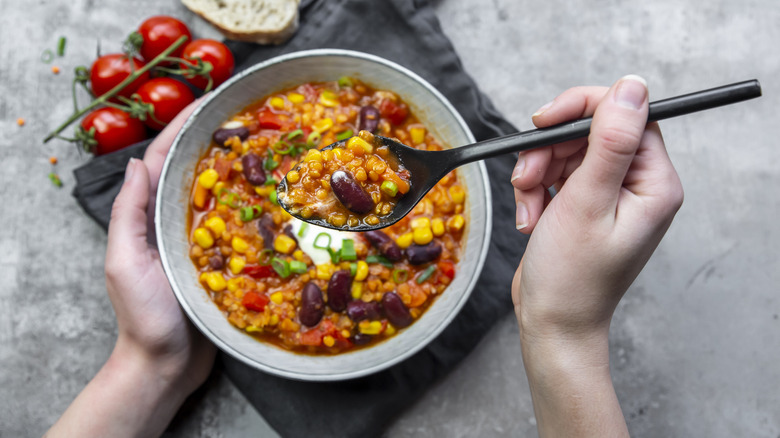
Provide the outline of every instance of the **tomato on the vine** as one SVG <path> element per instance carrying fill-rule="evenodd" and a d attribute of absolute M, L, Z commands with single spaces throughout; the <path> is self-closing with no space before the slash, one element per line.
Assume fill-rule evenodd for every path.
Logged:
<path fill-rule="evenodd" d="M 145 20 L 138 28 L 138 32 L 143 38 L 143 42 L 140 48 L 140 54 L 146 61 L 150 61 L 161 53 L 182 36 L 186 36 L 189 42 L 192 38 L 190 31 L 186 25 L 181 21 L 173 17 L 167 16 L 154 16 Z M 184 43 L 168 56 L 178 57 L 182 54 Z"/>
<path fill-rule="evenodd" d="M 182 58 L 193 62 L 190 64 L 195 65 L 195 59 L 199 58 L 204 62 L 208 62 L 212 65 L 212 69 L 209 74 L 213 82 L 212 87 L 214 88 L 226 81 L 232 74 L 234 69 L 235 63 L 233 55 L 229 48 L 221 42 L 209 39 L 199 39 L 191 42 L 186 45 L 182 54 Z M 201 89 L 205 89 L 208 84 L 208 78 L 200 76 L 185 79 L 195 86 Z M 181 69 L 186 66 L 182 62 Z"/>
<path fill-rule="evenodd" d="M 131 73 L 130 59 L 125 54 L 110 54 L 99 57 L 92 65 L 90 71 L 90 80 L 93 93 L 97 96 L 101 96 L 109 91 L 128 77 Z M 142 84 L 149 80 L 150 76 L 148 72 L 145 72 L 119 92 L 117 96 L 124 96 L 129 98 Z M 132 61 L 132 71 L 138 70 L 146 65 L 143 61 L 133 58 Z"/>
<path fill-rule="evenodd" d="M 146 128 L 140 120 L 131 117 L 127 112 L 111 107 L 102 107 L 87 114 L 81 122 L 81 128 L 88 133 L 94 127 L 94 143 L 88 142 L 87 145 L 95 155 L 101 155 L 115 151 L 146 139 Z"/>
<path fill-rule="evenodd" d="M 154 108 L 153 114 L 147 116 L 145 121 L 146 125 L 154 129 L 159 130 L 163 128 L 174 119 L 177 114 L 195 99 L 194 95 L 187 85 L 174 79 L 165 77 L 150 80 L 141 86 L 137 91 L 141 101 L 145 103 L 152 104 Z"/>

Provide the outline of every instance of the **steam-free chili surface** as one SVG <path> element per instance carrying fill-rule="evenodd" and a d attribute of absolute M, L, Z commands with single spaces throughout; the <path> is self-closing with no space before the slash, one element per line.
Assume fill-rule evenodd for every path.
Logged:
<path fill-rule="evenodd" d="M 200 281 L 232 324 L 263 341 L 304 354 L 334 354 L 373 344 L 394 335 L 414 322 L 452 282 L 463 244 L 465 191 L 454 172 L 444 177 L 405 219 L 381 231 L 336 234 L 295 220 L 278 205 L 275 187 L 282 177 L 302 160 L 308 160 L 307 170 L 331 163 L 366 171 L 366 181 L 373 181 L 367 157 L 316 150 L 338 140 L 354 136 L 361 130 L 393 138 L 411 146 L 437 151 L 442 146 L 410 112 L 406 104 L 391 91 L 377 90 L 346 76 L 337 82 L 309 83 L 264 98 L 228 120 L 214 133 L 212 145 L 197 165 L 190 203 L 190 257 L 201 273 Z M 329 188 L 330 179 L 328 175 L 315 179 L 320 188 Z"/>

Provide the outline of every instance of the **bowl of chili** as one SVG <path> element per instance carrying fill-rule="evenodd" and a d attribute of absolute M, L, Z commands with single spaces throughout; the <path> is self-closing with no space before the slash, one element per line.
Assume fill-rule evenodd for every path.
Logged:
<path fill-rule="evenodd" d="M 288 228 L 288 218 L 276 210 L 272 193 L 275 166 L 282 166 L 291 151 L 298 151 L 301 160 L 323 159 L 316 151 L 358 127 L 359 119 L 349 119 L 349 93 L 356 92 L 355 104 L 382 106 L 387 98 L 408 109 L 411 118 L 402 121 L 396 108 L 382 108 L 382 124 L 372 129 L 430 148 L 454 147 L 475 142 L 465 122 L 443 95 L 416 74 L 388 60 L 360 52 L 332 49 L 320 49 L 293 53 L 270 59 L 237 75 L 206 97 L 180 130 L 162 169 L 155 214 L 157 241 L 163 266 L 178 302 L 195 326 L 224 352 L 261 371 L 297 380 L 328 381 L 356 378 L 388 368 L 424 348 L 453 320 L 470 296 L 486 258 L 491 232 L 491 196 L 485 165 L 477 162 L 460 168 L 441 192 L 461 206 L 446 206 L 447 216 L 426 218 L 423 208 L 404 223 L 409 232 L 390 229 L 383 235 L 346 236 L 335 250 L 330 246 L 335 237 L 300 225 Z M 316 123 L 295 112 L 299 94 L 315 103 L 309 109 L 324 105 L 327 111 L 343 111 L 326 130 L 318 131 Z M 409 316 L 409 286 L 430 282 L 440 277 L 446 285 L 426 288 L 437 296 Z M 375 288 L 340 299 L 334 292 L 345 282 L 358 283 L 366 264 L 375 278 Z M 331 260 L 321 264 L 302 251 L 307 232 L 315 249 L 329 253 Z M 328 109 L 331 89 L 339 90 L 342 104 Z M 261 150 L 261 176 L 254 172 L 256 158 L 245 158 Z M 396 260 L 387 247 L 400 244 L 401 256 Z M 248 228 L 261 230 L 257 237 L 240 234 Z M 235 135 L 242 122 L 252 134 Z M 282 324 L 290 332 L 272 339 Z M 379 313 L 373 321 L 354 316 Z M 430 245 L 431 239 L 442 244 L 437 253 Z M 361 166 L 370 182 L 372 168 Z M 273 127 L 267 120 L 278 114 Z M 375 338 L 363 347 L 364 338 Z M 375 304 L 373 310 L 360 303 Z"/>

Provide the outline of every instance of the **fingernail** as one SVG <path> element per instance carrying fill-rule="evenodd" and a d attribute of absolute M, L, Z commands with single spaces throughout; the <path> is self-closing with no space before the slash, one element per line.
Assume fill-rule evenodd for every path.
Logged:
<path fill-rule="evenodd" d="M 128 163 L 125 173 L 124 180 L 126 182 L 131 180 L 136 164 L 137 159 L 135 158 L 131 158 Z"/>
<path fill-rule="evenodd" d="M 524 171 L 525 165 L 525 161 L 524 157 L 521 153 L 516 164 L 516 165 L 513 170 L 511 177 L 510 182 L 514 182 L 518 178 L 522 177 Z"/>
<path fill-rule="evenodd" d="M 635 75 L 629 75 L 624 77 L 623 77 L 617 87 L 615 94 L 615 101 L 621 106 L 632 109 L 639 109 L 643 104 L 647 96 L 647 83 L 642 77 Z"/>
<path fill-rule="evenodd" d="M 531 117 L 535 117 L 539 116 L 552 107 L 555 102 L 554 100 L 550 102 L 549 102 L 538 109 Z"/>
<path fill-rule="evenodd" d="M 524 203 L 518 201 L 516 205 L 516 229 L 520 230 L 521 229 L 526 227 L 529 223 L 529 214 L 527 209 Z"/>

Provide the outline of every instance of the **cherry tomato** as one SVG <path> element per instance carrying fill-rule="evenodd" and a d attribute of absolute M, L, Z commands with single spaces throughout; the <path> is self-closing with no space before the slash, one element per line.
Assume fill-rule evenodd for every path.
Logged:
<path fill-rule="evenodd" d="M 90 80 L 93 93 L 97 96 L 101 96 L 109 91 L 125 79 L 131 74 L 130 60 L 123 54 L 110 54 L 99 57 L 93 64 L 90 71 Z M 141 85 L 149 80 L 150 76 L 148 72 L 145 73 L 121 90 L 118 94 L 129 98 Z M 137 70 L 141 68 L 146 64 L 142 61 L 134 58 L 132 58 L 133 70 Z"/>
<path fill-rule="evenodd" d="M 136 91 L 143 103 L 148 103 L 154 105 L 154 117 L 148 116 L 145 121 L 146 125 L 154 129 L 159 130 L 169 123 L 177 114 L 195 99 L 191 90 L 182 82 L 166 77 L 152 79 L 145 83 Z"/>
<path fill-rule="evenodd" d="M 226 45 L 214 40 L 208 39 L 198 39 L 187 44 L 183 51 L 182 58 L 193 61 L 198 57 L 204 62 L 210 62 L 213 68 L 209 74 L 213 82 L 212 88 L 215 88 L 227 80 L 233 74 L 235 63 L 233 55 Z M 196 76 L 192 78 L 187 78 L 188 82 L 201 89 L 205 89 L 208 83 L 208 79 L 202 76 Z"/>
<path fill-rule="evenodd" d="M 86 132 L 95 127 L 94 138 L 97 143 L 96 147 L 91 151 L 96 155 L 101 155 L 112 152 L 141 141 L 146 138 L 146 129 L 144 125 L 140 120 L 133 118 L 127 113 L 121 110 L 110 107 L 102 107 L 87 114 L 81 123 L 81 126 Z"/>
<path fill-rule="evenodd" d="M 186 25 L 178 19 L 168 16 L 153 16 L 144 21 L 139 27 L 138 31 L 144 39 L 140 49 L 140 54 L 146 61 L 150 61 L 161 53 L 182 36 L 187 36 L 187 42 L 192 39 L 190 31 Z M 169 55 L 176 57 L 180 56 L 184 49 L 186 42 Z"/>
<path fill-rule="evenodd" d="M 254 291 L 249 291 L 243 296 L 242 301 L 242 305 L 244 305 L 246 309 L 251 310 L 257 312 L 262 312 L 270 300 L 266 295 L 262 295 Z"/>
<path fill-rule="evenodd" d="M 408 108 L 404 103 L 399 104 L 388 99 L 385 99 L 380 102 L 379 108 L 381 115 L 389 120 L 393 125 L 401 125 L 408 115 Z"/>

